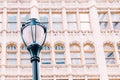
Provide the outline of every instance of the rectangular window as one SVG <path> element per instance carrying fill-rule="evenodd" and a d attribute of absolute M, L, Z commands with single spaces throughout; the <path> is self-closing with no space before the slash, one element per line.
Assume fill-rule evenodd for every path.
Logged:
<path fill-rule="evenodd" d="M 108 25 L 108 14 L 106 13 L 99 13 L 99 19 L 100 29 L 103 30 L 107 29 Z"/>
<path fill-rule="evenodd" d="M 8 31 L 15 31 L 17 28 L 17 13 L 11 13 L 9 14 L 8 12 Z"/>
<path fill-rule="evenodd" d="M 48 23 L 49 19 L 48 21 L 49 17 L 48 13 L 40 13 L 40 20 L 41 24 L 45 25 L 49 31 L 49 28 Z"/>
<path fill-rule="evenodd" d="M 82 13 L 78 14 L 80 15 L 80 26 L 81 30 L 90 30 L 90 25 L 89 14 L 87 13 Z"/>
<path fill-rule="evenodd" d="M 85 56 L 86 65 L 87 64 L 95 64 L 95 62 L 94 53 L 92 53 L 88 52 L 88 54 L 86 51 Z"/>
<path fill-rule="evenodd" d="M 52 14 L 53 26 L 53 30 L 57 31 L 61 31 L 62 29 L 62 15 L 59 13 L 54 13 Z"/>
<path fill-rule="evenodd" d="M 62 52 L 56 52 L 55 56 L 56 60 L 56 64 L 65 64 L 65 62 L 64 53 Z"/>
<path fill-rule="evenodd" d="M 8 53 L 7 56 L 7 64 L 10 65 L 15 65 L 17 61 L 16 57 L 16 53 Z"/>
<path fill-rule="evenodd" d="M 114 64 L 115 62 L 114 53 L 112 52 L 105 52 L 106 63 L 109 64 Z"/>
<path fill-rule="evenodd" d="M 42 53 L 41 56 L 42 54 L 41 59 L 41 63 L 44 64 L 51 64 L 51 57 L 50 53 Z"/>
<path fill-rule="evenodd" d="M 67 13 L 67 17 L 68 29 L 68 30 L 72 31 L 70 30 L 76 30 L 77 29 L 76 20 L 77 22 L 76 18 L 76 14 L 74 13 Z"/>
<path fill-rule="evenodd" d="M 20 14 L 21 22 L 25 22 L 30 19 L 30 17 L 29 13 L 22 13 Z"/>
<path fill-rule="evenodd" d="M 28 53 L 23 52 L 25 53 L 23 53 L 22 51 L 21 56 L 21 64 L 26 65 L 30 64 L 30 54 Z"/>
<path fill-rule="evenodd" d="M 21 25 L 21 27 L 23 23 L 27 22 L 30 18 L 30 14 L 28 13 L 20 13 L 20 17 Z"/>
<path fill-rule="evenodd" d="M 111 15 L 112 19 L 112 23 L 113 29 L 118 30 L 120 30 L 120 13 L 112 13 Z"/>
<path fill-rule="evenodd" d="M 80 64 L 81 62 L 81 60 L 80 53 L 71 53 L 71 63 L 74 64 Z"/>

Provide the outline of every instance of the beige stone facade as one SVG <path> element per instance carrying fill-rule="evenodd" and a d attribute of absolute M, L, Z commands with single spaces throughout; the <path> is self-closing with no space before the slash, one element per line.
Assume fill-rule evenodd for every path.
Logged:
<path fill-rule="evenodd" d="M 20 34 L 21 23 L 25 23 L 27 19 L 31 18 L 35 18 L 39 19 L 41 23 L 45 25 L 48 28 L 47 39 L 43 48 L 40 54 L 40 61 L 39 68 L 41 80 L 120 80 L 120 0 L 0 0 L 0 80 L 32 80 L 32 73 L 31 64 L 29 60 L 30 56 L 27 51 L 22 42 Z"/>

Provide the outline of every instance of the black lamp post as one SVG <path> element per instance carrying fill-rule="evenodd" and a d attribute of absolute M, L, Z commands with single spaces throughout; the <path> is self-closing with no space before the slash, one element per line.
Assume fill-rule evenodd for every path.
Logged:
<path fill-rule="evenodd" d="M 43 45 L 46 39 L 47 30 L 46 27 L 41 24 L 40 25 L 40 21 L 39 23 L 36 18 L 32 18 L 27 21 L 29 22 L 27 22 L 23 24 L 22 23 L 21 31 L 21 35 L 23 42 L 27 48 L 31 56 L 32 69 L 33 75 L 33 79 L 31 80 L 39 80 L 39 70 L 38 63 L 40 60 L 39 55 Z"/>

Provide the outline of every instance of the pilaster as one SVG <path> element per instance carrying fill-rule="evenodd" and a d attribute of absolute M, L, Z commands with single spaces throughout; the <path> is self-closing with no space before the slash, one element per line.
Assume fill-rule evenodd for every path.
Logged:
<path fill-rule="evenodd" d="M 30 13 L 31 18 L 35 18 L 39 20 L 39 13 L 38 8 L 38 4 L 37 0 L 31 0 L 30 4 L 31 8 Z"/>
<path fill-rule="evenodd" d="M 96 58 L 98 66 L 100 76 L 100 80 L 109 80 L 108 77 L 106 64 L 104 51 L 103 46 L 103 40 L 100 32 L 100 28 L 99 23 L 97 11 L 96 4 L 95 0 L 92 0 L 88 3 L 90 3 L 90 10 L 89 8 L 90 13 L 90 17 L 91 25 L 93 32 L 95 46 Z"/>

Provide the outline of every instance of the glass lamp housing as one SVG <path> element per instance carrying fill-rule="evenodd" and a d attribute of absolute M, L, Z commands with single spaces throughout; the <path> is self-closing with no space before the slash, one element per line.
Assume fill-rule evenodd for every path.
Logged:
<path fill-rule="evenodd" d="M 27 22 L 23 24 L 22 23 L 21 32 L 21 36 L 24 43 L 26 47 L 28 47 L 32 44 L 37 44 L 41 46 L 44 44 L 46 37 L 46 32 L 47 34 L 46 27 L 44 25 L 40 24 L 41 23 L 36 20 L 38 19 L 32 18 L 27 21 L 29 22 Z"/>

